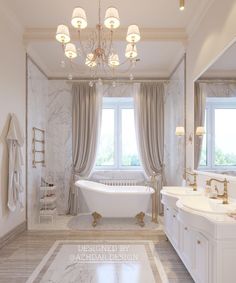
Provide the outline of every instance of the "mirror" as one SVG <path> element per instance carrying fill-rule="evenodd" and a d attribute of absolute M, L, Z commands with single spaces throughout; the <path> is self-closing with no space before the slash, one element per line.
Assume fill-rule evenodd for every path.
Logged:
<path fill-rule="evenodd" d="M 195 82 L 194 108 L 195 120 L 195 131 L 199 127 L 205 127 L 202 135 L 195 135 L 194 140 L 194 163 L 195 169 L 231 175 L 236 175 L 236 43 L 233 43 L 220 58 L 216 60 L 214 64 L 210 66 L 206 72 Z"/>

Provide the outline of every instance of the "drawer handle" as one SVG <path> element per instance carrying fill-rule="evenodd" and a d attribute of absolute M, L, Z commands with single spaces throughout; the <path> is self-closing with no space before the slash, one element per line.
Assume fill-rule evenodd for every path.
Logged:
<path fill-rule="evenodd" d="M 200 239 L 199 241 L 198 239 L 197 244 L 199 244 L 200 246 L 201 242 Z"/>
<path fill-rule="evenodd" d="M 177 215 L 173 215 L 173 218 L 177 217 L 175 216 Z"/>
<path fill-rule="evenodd" d="M 186 227 L 183 229 L 187 231 L 189 229 Z"/>

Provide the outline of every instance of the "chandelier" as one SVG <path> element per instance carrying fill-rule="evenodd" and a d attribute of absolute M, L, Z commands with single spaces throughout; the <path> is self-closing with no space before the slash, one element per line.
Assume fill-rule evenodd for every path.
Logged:
<path fill-rule="evenodd" d="M 75 59 L 80 56 L 84 59 L 84 64 L 89 68 L 90 74 L 90 80 L 89 85 L 92 86 L 96 80 L 101 84 L 102 82 L 102 77 L 109 76 L 113 79 L 113 85 L 115 85 L 115 73 L 118 68 L 123 65 L 127 64 L 127 69 L 122 71 L 126 73 L 129 72 L 129 77 L 132 81 L 133 77 L 132 71 L 139 60 L 137 58 L 138 54 L 136 44 L 141 38 L 139 28 L 137 25 L 129 25 L 126 37 L 127 45 L 125 51 L 125 58 L 123 62 L 121 62 L 115 48 L 113 40 L 114 36 L 114 32 L 120 25 L 120 20 L 118 10 L 112 6 L 106 9 L 103 25 L 101 19 L 101 0 L 98 1 L 98 23 L 95 31 L 91 33 L 86 41 L 83 41 L 81 37 L 82 30 L 86 29 L 87 25 L 88 25 L 85 10 L 80 7 L 76 7 L 73 11 L 71 22 L 72 25 L 78 32 L 79 49 L 75 44 L 71 42 L 71 38 L 68 26 L 64 25 L 58 25 L 56 35 L 56 40 L 62 44 L 64 54 L 70 63 L 71 67 L 76 64 Z M 71 73 L 67 78 L 72 79 Z M 63 65 L 65 64 L 63 60 Z"/>

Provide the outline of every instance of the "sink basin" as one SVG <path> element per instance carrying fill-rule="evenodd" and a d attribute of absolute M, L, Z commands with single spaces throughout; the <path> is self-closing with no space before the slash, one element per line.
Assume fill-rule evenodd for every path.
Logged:
<path fill-rule="evenodd" d="M 198 212 L 203 212 L 213 214 L 225 214 L 236 210 L 236 203 L 234 202 L 227 204 L 222 204 L 222 200 L 218 199 L 210 199 L 204 196 L 198 196 L 194 197 L 190 196 L 185 198 L 181 200 L 182 205 L 187 208 L 194 210 Z"/>
<path fill-rule="evenodd" d="M 186 196 L 197 195 L 201 195 L 202 193 L 202 191 L 201 190 L 195 191 L 194 192 L 192 187 L 170 186 L 168 188 L 167 185 L 165 188 L 164 186 L 162 191 L 167 193 L 171 195 L 178 196 Z"/>

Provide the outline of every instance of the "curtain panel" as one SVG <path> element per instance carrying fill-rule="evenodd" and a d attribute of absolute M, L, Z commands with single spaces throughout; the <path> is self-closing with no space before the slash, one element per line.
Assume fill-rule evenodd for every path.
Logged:
<path fill-rule="evenodd" d="M 81 83 L 73 84 L 72 89 L 72 159 L 73 163 L 71 183 L 69 195 L 69 203 L 68 205 L 69 213 L 73 215 L 77 214 L 79 209 L 78 190 L 74 185 L 76 175 L 80 178 L 88 178 L 94 166 L 95 162 L 100 132 L 102 101 L 102 97 L 101 92 L 96 86 L 90 87 L 87 82 Z"/>
<path fill-rule="evenodd" d="M 159 206 L 159 213 L 161 212 L 160 197 L 160 190 L 162 186 L 162 182 L 164 177 L 164 112 L 164 102 L 165 84 L 157 82 L 149 83 L 140 83 L 140 90 L 135 92 L 134 97 L 135 114 L 135 118 L 137 141 L 141 162 L 147 176 L 157 175 L 157 189 L 158 187 L 157 195 Z"/>

